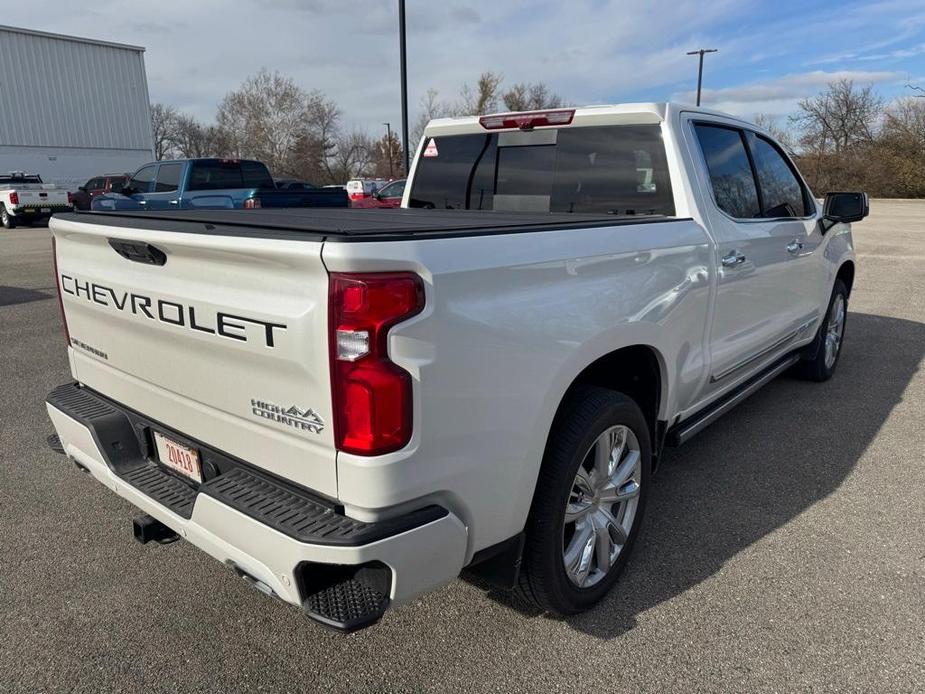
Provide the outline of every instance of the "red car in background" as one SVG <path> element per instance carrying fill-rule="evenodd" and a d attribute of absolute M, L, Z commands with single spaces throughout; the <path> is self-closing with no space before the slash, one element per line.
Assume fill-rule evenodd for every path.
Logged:
<path fill-rule="evenodd" d="M 400 207 L 406 181 L 405 179 L 400 179 L 392 182 L 384 186 L 372 195 L 365 197 L 351 200 L 351 208 L 396 208 Z"/>
<path fill-rule="evenodd" d="M 125 173 L 107 174 L 89 179 L 84 185 L 79 187 L 77 191 L 71 194 L 74 209 L 81 210 L 90 210 L 92 199 L 102 194 L 112 192 L 119 193 L 130 178 L 130 174 Z"/>

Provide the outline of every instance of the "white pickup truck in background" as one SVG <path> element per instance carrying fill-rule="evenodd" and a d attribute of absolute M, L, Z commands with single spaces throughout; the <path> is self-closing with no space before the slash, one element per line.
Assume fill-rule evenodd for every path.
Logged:
<path fill-rule="evenodd" d="M 72 211 L 71 194 L 64 188 L 49 184 L 44 184 L 40 176 L 18 172 L 12 172 L 0 175 L 0 224 L 8 230 L 20 225 L 26 225 L 46 220 L 55 213 Z"/>
<path fill-rule="evenodd" d="M 385 610 L 449 581 L 467 568 L 551 612 L 566 615 L 590 608 L 611 588 L 630 554 L 662 448 L 681 444 L 786 369 L 820 382 L 832 376 L 838 362 L 855 268 L 850 224 L 868 214 L 864 193 L 832 193 L 821 207 L 781 147 L 763 130 L 722 113 L 673 104 L 629 104 L 432 121 L 425 131 L 400 210 L 189 210 L 56 216 L 50 223 L 73 382 L 55 389 L 46 400 L 60 449 L 82 469 L 145 512 L 134 523 L 137 539 L 167 541 L 181 536 L 220 560 L 262 591 L 298 606 L 317 622 L 348 631 L 373 624 Z"/>

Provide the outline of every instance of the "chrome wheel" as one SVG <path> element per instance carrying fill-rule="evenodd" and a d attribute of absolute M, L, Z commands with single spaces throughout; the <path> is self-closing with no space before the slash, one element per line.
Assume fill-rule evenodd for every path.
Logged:
<path fill-rule="evenodd" d="M 839 353 L 844 332 L 846 313 L 846 305 L 844 297 L 841 293 L 837 293 L 833 301 L 826 330 L 824 341 L 824 362 L 826 369 L 832 369 L 837 359 Z"/>
<path fill-rule="evenodd" d="M 562 552 L 565 571 L 572 583 L 581 589 L 593 586 L 606 576 L 622 551 L 632 528 L 638 506 L 641 477 L 641 453 L 639 443 L 634 433 L 626 426 L 618 425 L 609 428 L 600 435 L 585 455 L 570 490 L 564 518 Z"/>

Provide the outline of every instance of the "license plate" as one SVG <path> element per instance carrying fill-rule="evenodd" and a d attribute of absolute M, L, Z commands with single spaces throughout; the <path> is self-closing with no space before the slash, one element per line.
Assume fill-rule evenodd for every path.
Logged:
<path fill-rule="evenodd" d="M 177 442 L 155 431 L 154 436 L 159 461 L 174 471 L 198 482 L 202 482 L 201 464 L 198 451 Z"/>
<path fill-rule="evenodd" d="M 41 208 L 41 213 L 50 213 L 51 209 L 49 208 Z"/>

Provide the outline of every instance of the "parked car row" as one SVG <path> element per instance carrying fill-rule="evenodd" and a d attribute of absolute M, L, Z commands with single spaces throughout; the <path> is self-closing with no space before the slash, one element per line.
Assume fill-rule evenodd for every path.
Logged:
<path fill-rule="evenodd" d="M 354 179 L 343 185 L 316 186 L 312 183 L 296 179 L 273 179 L 263 162 L 250 160 L 202 158 L 154 162 L 144 165 L 134 173 L 107 173 L 91 178 L 72 193 L 60 187 L 42 183 L 41 176 L 16 172 L 0 176 L 0 221 L 6 229 L 45 220 L 55 212 L 78 210 L 145 210 L 199 208 L 238 209 L 310 207 L 398 208 L 401 202 L 406 180 Z"/>

